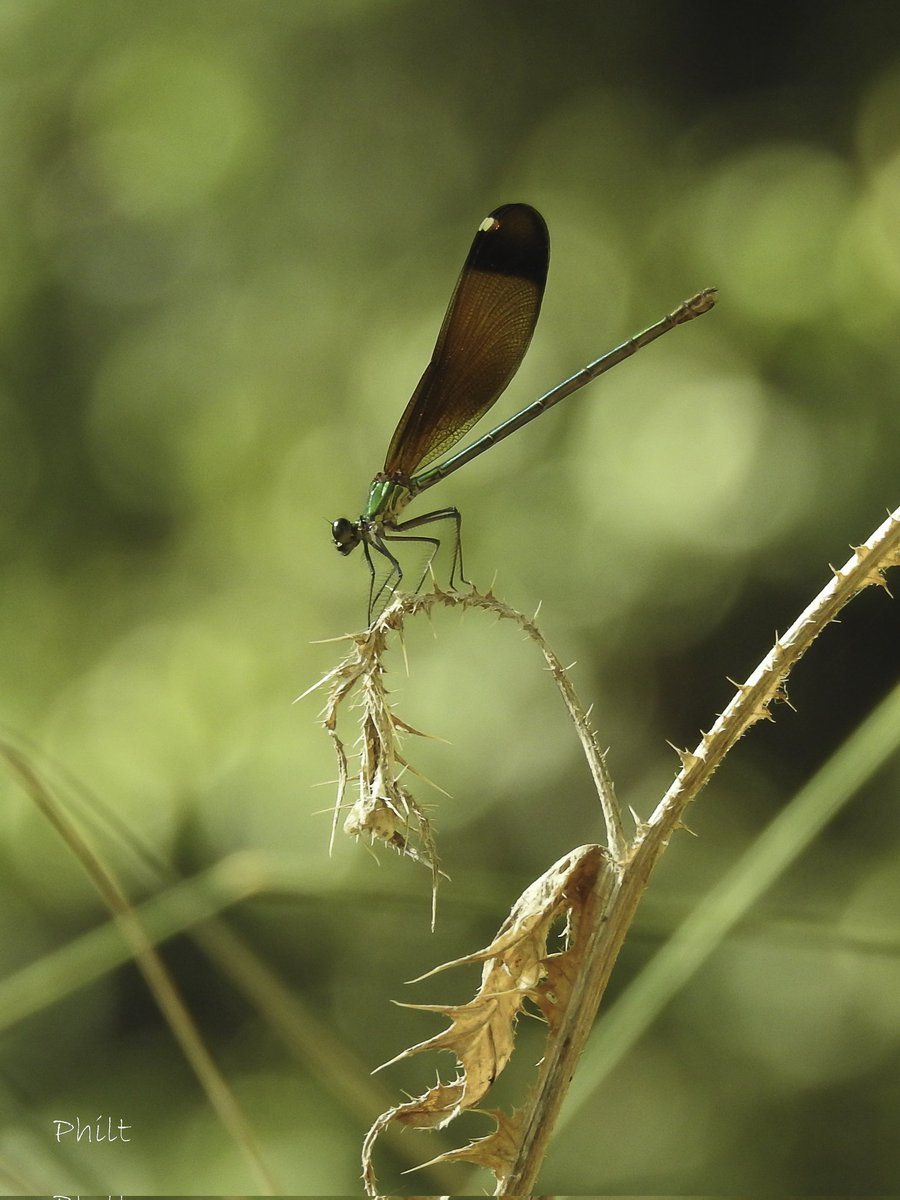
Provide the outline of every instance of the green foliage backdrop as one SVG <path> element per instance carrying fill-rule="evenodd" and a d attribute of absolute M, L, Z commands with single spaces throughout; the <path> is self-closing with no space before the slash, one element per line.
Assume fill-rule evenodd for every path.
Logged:
<path fill-rule="evenodd" d="M 3 0 L 0 20 L 0 721 L 34 749 L 68 803 L 109 810 L 128 834 L 100 837 L 104 854 L 136 901 L 158 892 L 134 866 L 143 842 L 181 879 L 215 868 L 214 906 L 292 997 L 293 1043 L 194 939 L 188 910 L 176 907 L 163 953 L 285 1192 L 356 1193 L 360 1139 L 379 1107 L 431 1082 L 430 1063 L 367 1078 L 368 1071 L 436 1027 L 389 1002 L 464 1000 L 475 979 L 405 988 L 402 981 L 483 945 L 523 887 L 567 849 L 600 836 L 600 819 L 574 738 L 534 652 L 505 629 L 445 616 L 411 632 L 393 677 L 401 717 L 451 742 L 409 746 L 414 762 L 453 796 L 432 795 L 446 871 L 436 935 L 429 933 L 428 875 L 411 864 L 343 842 L 326 858 L 334 763 L 312 699 L 290 705 L 344 650 L 319 643 L 363 624 L 364 564 L 334 554 L 327 522 L 356 514 L 430 348 L 475 226 L 496 204 L 524 199 L 545 213 L 553 245 L 548 293 L 532 352 L 498 411 L 504 416 L 703 286 L 718 285 L 720 304 L 442 485 L 434 497 L 463 510 L 468 574 L 541 620 L 593 714 L 624 801 L 646 815 L 678 767 L 666 741 L 692 746 L 744 674 L 900 496 L 900 12 L 880 3 L 789 6 L 770 29 L 752 6 L 389 0 Z M 828 831 L 561 1127 L 543 1186 L 554 1193 L 891 1192 L 899 1180 L 900 1032 L 898 764 L 894 760 Z M 113 962 L 120 942 L 89 884 L 22 790 L 0 779 L 0 962 L 24 998 L 15 1020 L 0 988 L 0 1185 L 7 1191 L 230 1192 L 254 1190 L 247 1164 L 214 1116 L 133 966 Z M 884 594 L 866 594 L 801 667 L 777 725 L 755 730 L 695 809 L 692 838 L 674 842 L 614 981 L 619 988 L 898 678 L 900 615 Z M 398 1174 L 436 1151 L 410 1137 L 380 1163 L 385 1187 L 395 1191 L 484 1189 L 483 1177 Z M 56 1145 L 51 1121 L 104 1114 L 133 1127 L 130 1144 Z M 59 961 L 58 993 L 22 971 Z M 522 1029 L 523 1068 L 540 1052 L 536 1033 Z"/>

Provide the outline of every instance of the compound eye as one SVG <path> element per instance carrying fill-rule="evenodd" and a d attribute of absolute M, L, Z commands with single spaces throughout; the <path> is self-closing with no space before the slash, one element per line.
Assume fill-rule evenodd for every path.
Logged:
<path fill-rule="evenodd" d="M 332 523 L 332 535 L 335 546 L 341 554 L 345 555 L 350 553 L 360 541 L 360 534 L 358 525 L 345 518 L 339 518 Z"/>

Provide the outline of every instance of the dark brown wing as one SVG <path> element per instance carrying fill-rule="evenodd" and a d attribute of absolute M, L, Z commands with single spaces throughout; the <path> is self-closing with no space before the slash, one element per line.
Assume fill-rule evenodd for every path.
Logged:
<path fill-rule="evenodd" d="M 536 210 L 525 204 L 509 204 L 496 209 L 481 223 L 456 285 L 430 361 L 407 406 L 390 443 L 384 467 L 386 473 L 397 472 L 408 477 L 449 450 L 495 403 L 517 370 L 531 341 L 542 301 L 549 260 L 549 236 L 545 222 Z"/>

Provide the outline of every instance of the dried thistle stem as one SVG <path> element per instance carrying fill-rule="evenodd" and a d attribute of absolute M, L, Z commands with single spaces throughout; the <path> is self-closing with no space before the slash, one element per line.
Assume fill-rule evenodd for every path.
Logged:
<path fill-rule="evenodd" d="M 693 751 L 680 751 L 682 769 L 648 821 L 639 827 L 633 842 L 626 838 L 605 758 L 566 672 L 533 621 L 486 593 L 450 594 L 438 591 L 423 596 L 398 596 L 366 633 L 353 636 L 354 650 L 318 686 L 330 686 L 323 722 L 335 743 L 339 765 L 339 787 L 335 821 L 349 780 L 346 751 L 337 733 L 338 710 L 350 694 L 358 695 L 364 712 L 360 750 L 359 795 L 344 828 L 356 834 L 364 831 L 431 865 L 435 885 L 438 873 L 437 858 L 427 819 L 397 777 L 409 766 L 397 747 L 400 735 L 416 732 L 393 714 L 385 691 L 381 661 L 389 632 L 401 632 L 405 619 L 436 605 L 483 609 L 518 625 L 538 646 L 558 686 L 584 750 L 604 813 L 609 848 L 582 847 L 579 856 L 597 850 L 599 869 L 586 894 L 568 895 L 570 930 L 574 919 L 577 933 L 566 952 L 565 980 L 560 956 L 533 949 L 530 968 L 520 974 L 520 999 L 508 1006 L 513 1014 L 527 996 L 540 1006 L 550 1025 L 546 1051 L 533 1092 L 512 1120 L 499 1119 L 497 1133 L 441 1158 L 474 1160 L 491 1167 L 498 1181 L 496 1196 L 532 1194 L 553 1126 L 585 1045 L 613 967 L 651 875 L 685 811 L 737 741 L 758 720 L 771 718 L 770 707 L 776 699 L 787 702 L 786 683 L 792 669 L 815 639 L 857 593 L 872 584 L 886 587 L 883 571 L 900 563 L 900 513 L 897 509 L 852 556 L 763 659 Z M 376 1194 L 369 1153 L 375 1133 L 392 1120 L 427 1111 L 417 1100 L 379 1117 L 366 1143 L 366 1189 Z M 453 1028 L 433 1042 L 450 1039 L 460 1062 L 459 1095 L 464 1096 L 467 1086 L 463 1063 L 470 1051 Z M 499 941 L 480 954 L 487 972 L 496 970 Z M 505 926 L 507 940 L 518 928 L 515 906 Z M 495 1007 L 501 993 L 489 990 L 482 1000 Z M 500 961 L 508 979 L 515 973 Z"/>
<path fill-rule="evenodd" d="M 686 807 L 694 799 L 742 735 L 759 719 L 772 719 L 768 709 L 774 700 L 787 700 L 785 685 L 791 670 L 821 632 L 860 591 L 871 584 L 887 588 L 883 571 L 900 563 L 900 512 L 898 508 L 845 563 L 793 624 L 743 684 L 738 685 L 733 699 L 693 752 L 681 752 L 682 769 L 652 815 L 639 832 L 624 870 L 616 873 L 614 864 L 597 878 L 596 921 L 583 964 L 583 971 L 562 1021 L 562 1027 L 542 1065 L 538 1082 L 527 1103 L 522 1136 L 516 1155 L 495 1194 L 503 1197 L 532 1193 L 555 1121 L 593 1023 L 607 982 L 644 890 L 673 833 L 680 827 Z"/>

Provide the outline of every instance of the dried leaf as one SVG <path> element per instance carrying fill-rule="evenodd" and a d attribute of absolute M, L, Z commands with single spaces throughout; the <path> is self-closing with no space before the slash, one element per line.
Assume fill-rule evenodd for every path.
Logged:
<path fill-rule="evenodd" d="M 522 1136 L 522 1120 L 526 1110 L 519 1109 L 510 1115 L 496 1109 L 481 1110 L 496 1121 L 496 1128 L 490 1133 L 480 1138 L 474 1138 L 465 1146 L 445 1152 L 421 1166 L 426 1167 L 439 1163 L 461 1161 L 467 1161 L 492 1171 L 498 1180 L 503 1176 L 516 1150 Z"/>
<path fill-rule="evenodd" d="M 442 1128 L 465 1110 L 473 1109 L 479 1104 L 509 1060 L 513 1050 L 516 1018 L 526 999 L 532 999 L 548 1021 L 550 1039 L 570 998 L 572 985 L 582 953 L 581 915 L 606 856 L 601 847 L 589 844 L 569 853 L 526 889 L 491 943 L 484 949 L 438 967 L 422 979 L 450 967 L 483 962 L 481 983 L 475 997 L 465 1005 L 410 1004 L 404 1006 L 445 1015 L 451 1023 L 444 1031 L 401 1052 L 387 1066 L 429 1049 L 453 1052 L 457 1060 L 457 1077 L 447 1084 L 440 1080 L 422 1095 L 388 1110 L 376 1120 L 366 1139 L 362 1158 L 367 1187 L 376 1188 L 370 1154 L 379 1133 L 392 1122 L 422 1128 Z M 510 1118 L 494 1113 L 499 1127 L 492 1133 L 449 1155 L 456 1158 L 468 1157 L 500 1173 L 504 1155 L 503 1147 L 512 1145 Z M 552 927 L 562 919 L 566 921 L 564 949 L 548 953 L 547 943 Z"/>

